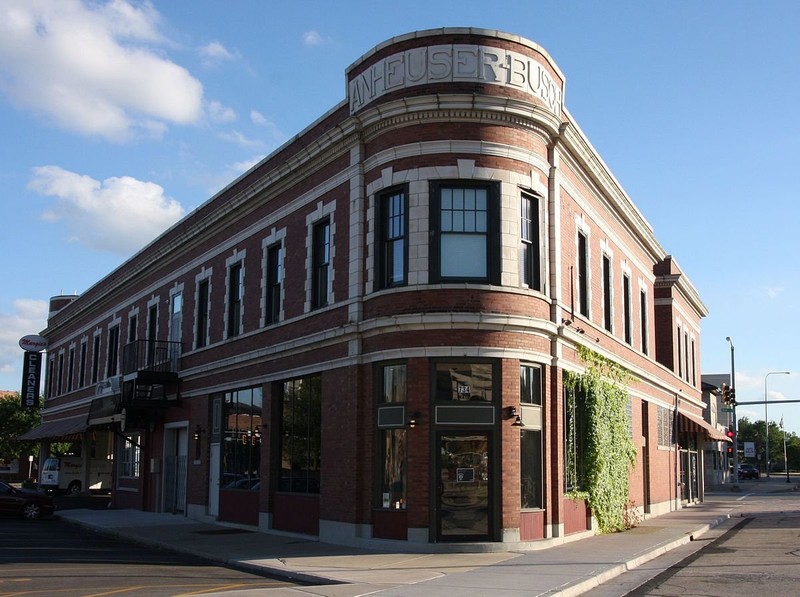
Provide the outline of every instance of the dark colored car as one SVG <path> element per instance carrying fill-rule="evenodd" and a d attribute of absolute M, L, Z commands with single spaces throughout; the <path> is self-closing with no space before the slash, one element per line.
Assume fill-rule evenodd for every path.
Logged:
<path fill-rule="evenodd" d="M 758 469 L 754 466 L 750 464 L 740 464 L 739 467 L 739 475 L 738 475 L 740 479 L 760 479 L 760 473 Z"/>
<path fill-rule="evenodd" d="M 37 491 L 25 489 L 18 489 L 0 480 L 0 514 L 21 516 L 27 519 L 32 520 L 45 516 L 52 515 L 55 509 L 53 498 L 47 494 Z"/>

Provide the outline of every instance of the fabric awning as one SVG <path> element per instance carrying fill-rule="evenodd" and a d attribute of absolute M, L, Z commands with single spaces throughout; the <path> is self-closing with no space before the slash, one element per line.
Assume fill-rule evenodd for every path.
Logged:
<path fill-rule="evenodd" d="M 18 436 L 17 440 L 34 440 L 50 438 L 57 438 L 83 432 L 88 428 L 87 418 L 85 414 L 80 416 L 44 422 L 22 435 Z"/>
<path fill-rule="evenodd" d="M 722 432 L 699 416 L 686 412 L 678 411 L 681 418 L 679 422 L 679 427 L 681 431 L 690 432 L 705 432 L 711 440 L 724 441 L 730 441 L 730 439 Z"/>

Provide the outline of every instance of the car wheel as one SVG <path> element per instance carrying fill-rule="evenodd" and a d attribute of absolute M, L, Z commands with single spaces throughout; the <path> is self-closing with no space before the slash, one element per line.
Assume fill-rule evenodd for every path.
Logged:
<path fill-rule="evenodd" d="M 24 505 L 23 510 L 23 515 L 26 519 L 30 520 L 34 520 L 38 519 L 41 515 L 41 509 L 39 505 L 33 502 L 29 502 Z"/>
<path fill-rule="evenodd" d="M 68 493 L 71 495 L 76 495 L 80 493 L 81 491 L 81 483 L 78 481 L 73 481 L 68 487 Z"/>

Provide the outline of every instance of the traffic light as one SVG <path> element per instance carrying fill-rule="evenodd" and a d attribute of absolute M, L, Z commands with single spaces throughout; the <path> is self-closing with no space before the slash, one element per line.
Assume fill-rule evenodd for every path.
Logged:
<path fill-rule="evenodd" d="M 728 391 L 729 400 L 729 404 L 733 406 L 736 406 L 735 393 L 735 388 L 731 387 Z"/>
<path fill-rule="evenodd" d="M 728 429 L 726 433 L 726 436 L 732 441 L 734 437 L 734 432 L 732 429 Z"/>
<path fill-rule="evenodd" d="M 730 441 L 727 446 L 727 454 L 732 457 L 734 449 L 733 446 L 733 442 L 735 434 L 732 428 L 728 428 L 726 432 L 726 436 Z"/>
<path fill-rule="evenodd" d="M 722 400 L 725 405 L 729 404 L 729 389 L 727 385 L 723 383 L 721 387 Z"/>

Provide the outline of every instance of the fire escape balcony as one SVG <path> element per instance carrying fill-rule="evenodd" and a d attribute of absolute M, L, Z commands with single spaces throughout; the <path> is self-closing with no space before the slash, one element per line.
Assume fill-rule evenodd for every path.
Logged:
<path fill-rule="evenodd" d="M 139 340 L 130 343 L 123 347 L 122 364 L 122 402 L 124 406 L 135 406 L 149 408 L 169 406 L 178 400 L 179 367 L 181 355 L 181 343 L 161 340 Z"/>

